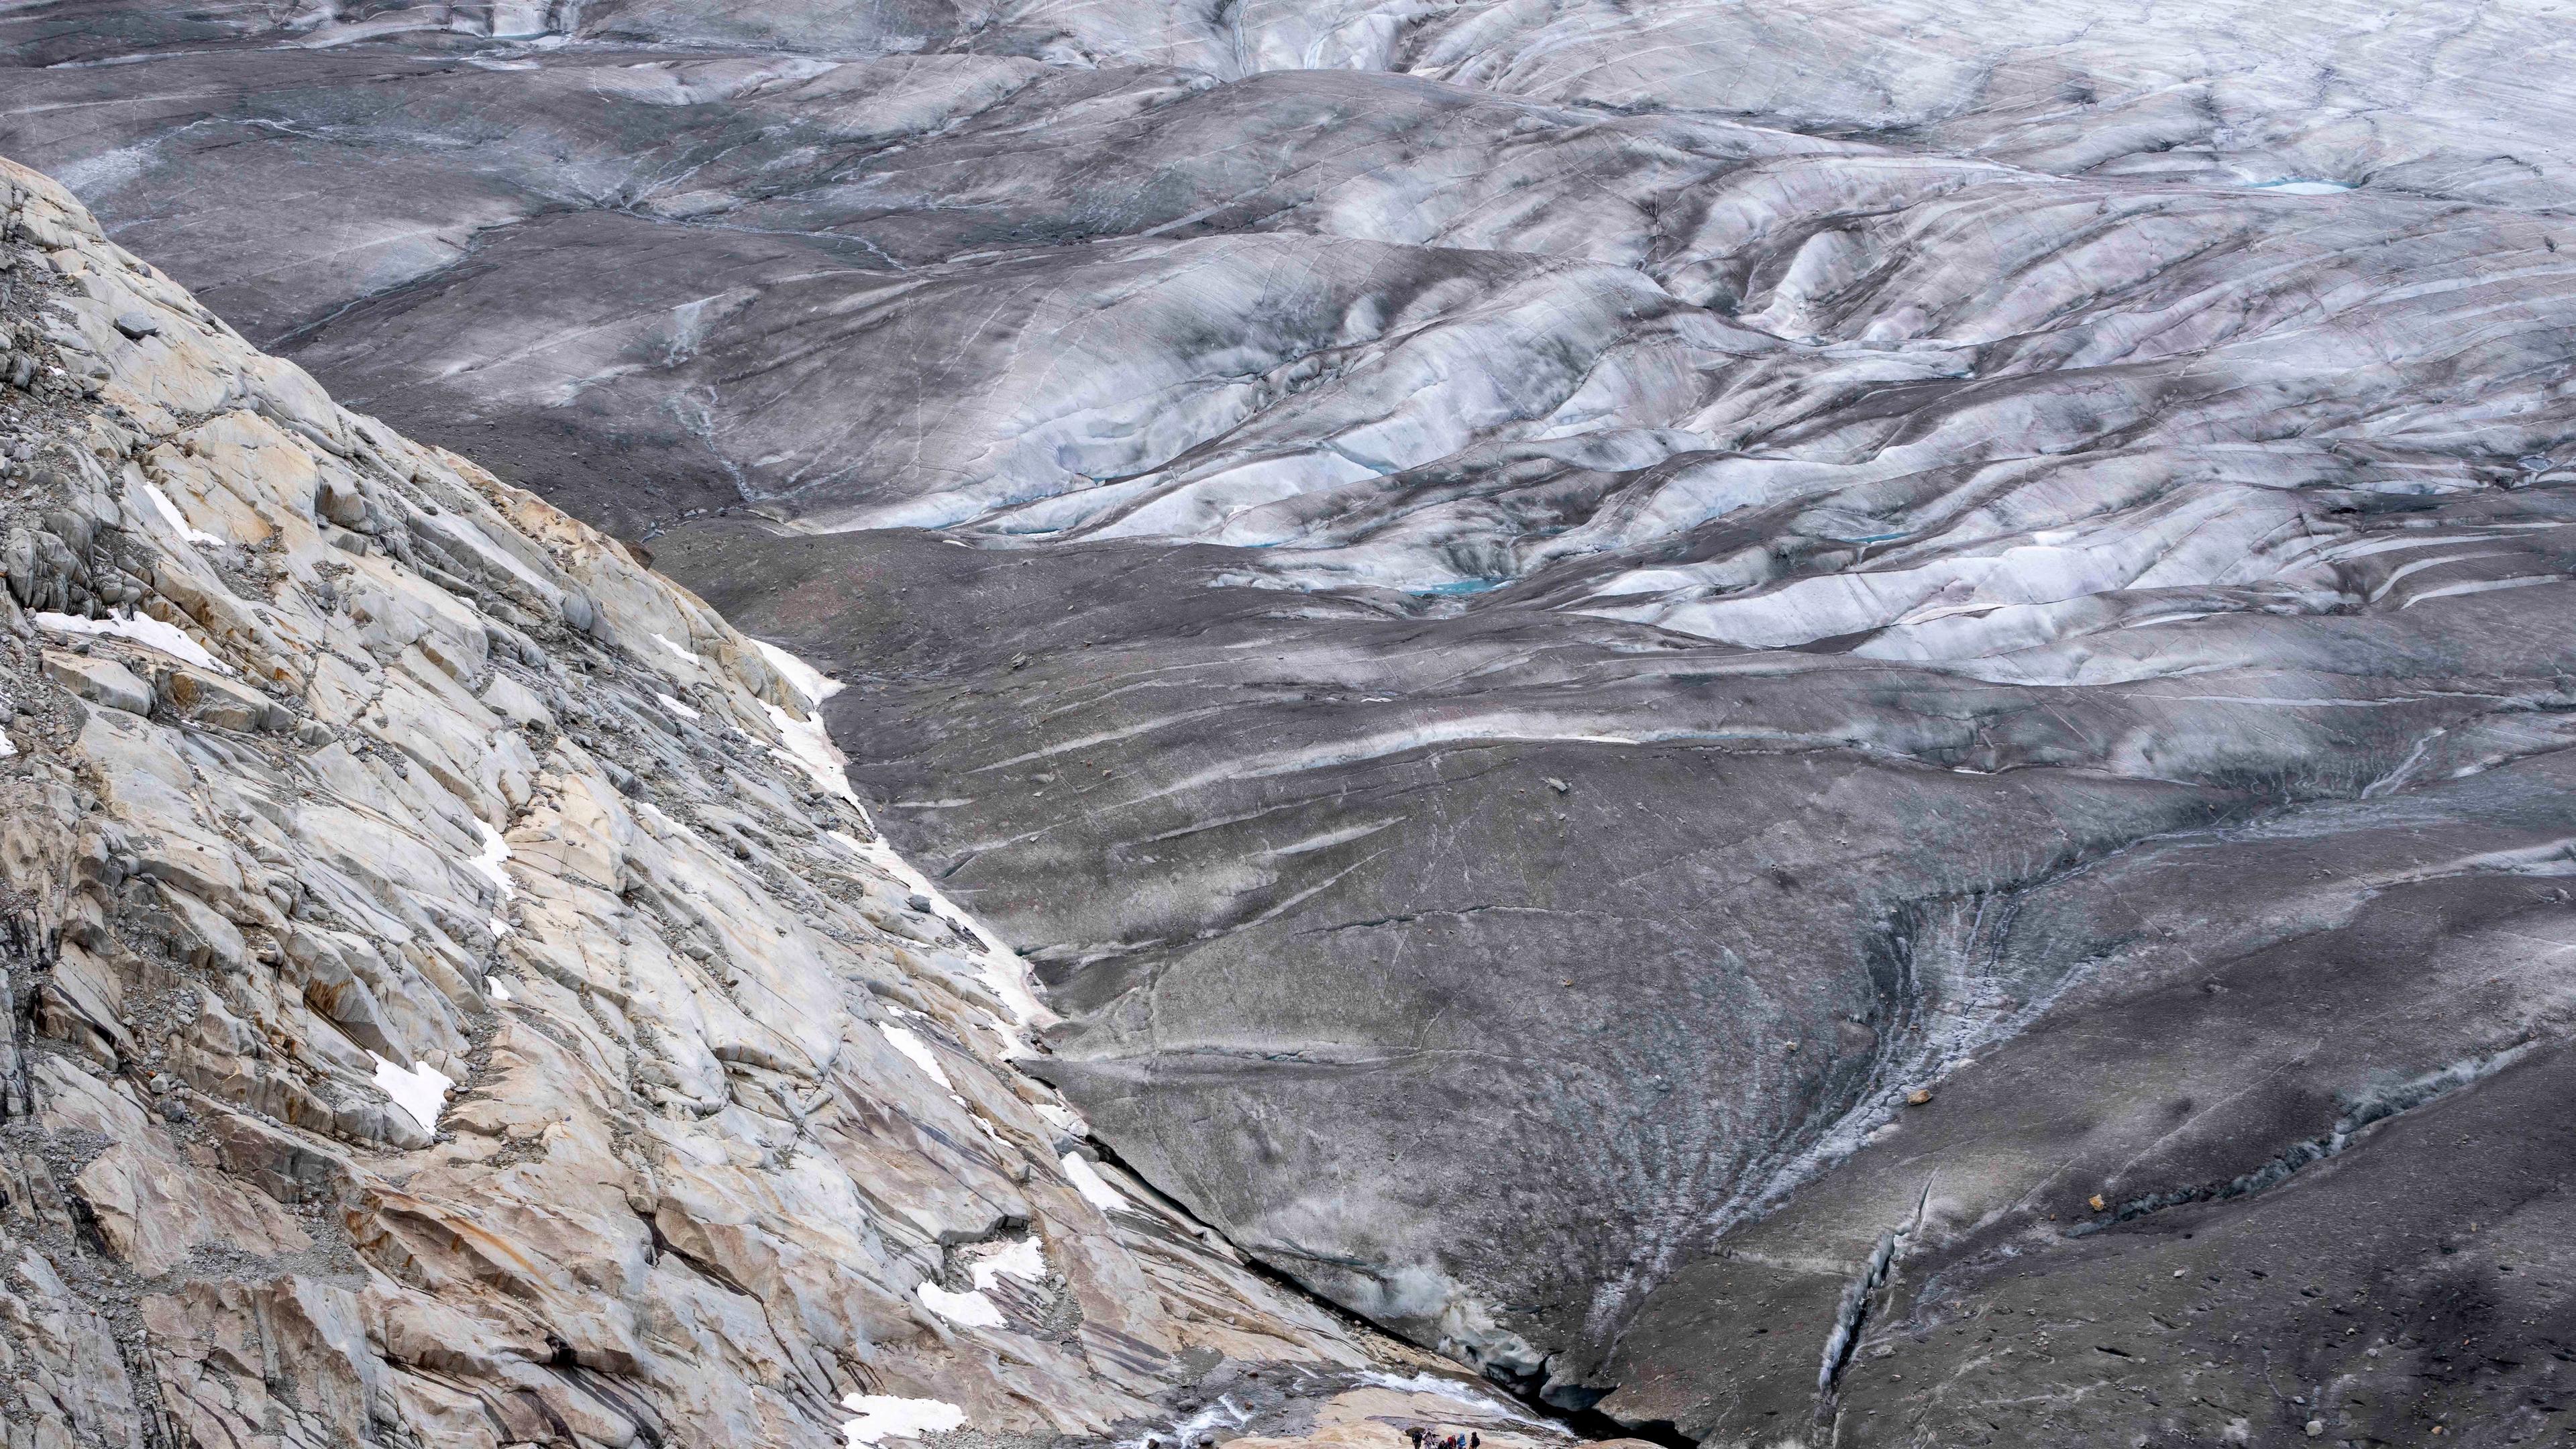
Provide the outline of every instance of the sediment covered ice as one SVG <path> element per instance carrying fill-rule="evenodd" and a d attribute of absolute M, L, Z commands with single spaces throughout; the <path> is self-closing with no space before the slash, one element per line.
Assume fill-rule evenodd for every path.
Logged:
<path fill-rule="evenodd" d="M 12 17 L 0 147 L 62 169 L 124 237 L 361 404 L 543 490 L 803 660 L 761 723 L 827 793 L 845 755 L 873 826 L 840 842 L 967 940 L 998 1031 L 1046 1030 L 1031 1060 L 1131 1170 L 1278 1272 L 1561 1404 L 1724 1443 L 2110 1439 L 2243 1433 L 2400 1438 L 2427 1412 L 2510 1426 L 2545 1354 L 2514 1355 L 2491 1393 L 2429 1356 L 2468 1294 L 2522 1347 L 2576 1328 L 2533 1285 L 2561 1228 L 2554 1128 L 2567 896 L 2522 865 L 2565 848 L 2576 580 L 2576 239 L 2562 23 L 2540 7 L 1870 3 L 1298 3 L 863 7 L 605 0 L 587 6 L 158 14 L 71 27 Z M 2387 1118 L 2288 1185 L 2224 1194 L 2382 1089 L 2530 1042 L 2506 1067 Z M 1059 1144 L 1052 1170 L 1103 1212 L 1130 1201 Z M 685 631 L 634 647 L 684 671 L 707 667 Z M 2175 1205 L 2079 1236 L 2097 1200 Z"/>

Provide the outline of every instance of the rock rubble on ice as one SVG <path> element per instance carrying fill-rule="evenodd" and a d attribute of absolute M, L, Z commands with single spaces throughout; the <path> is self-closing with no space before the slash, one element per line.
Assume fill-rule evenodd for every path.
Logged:
<path fill-rule="evenodd" d="M 30 466 L 122 459 L 96 494 L 150 560 L 20 510 L 0 546 L 27 611 L 165 618 L 243 676 L 105 637 L 37 631 L 47 700 L 77 699 L 102 759 L 140 725 L 196 734 L 101 774 L 147 831 L 66 846 L 213 981 L 278 981 L 276 1011 L 200 1022 L 234 1098 L 409 1139 L 360 1053 L 420 1061 L 483 1028 L 472 984 L 503 970 L 532 1101 L 649 1101 L 659 1129 L 500 1111 L 465 1076 L 440 1125 L 523 1175 L 539 1142 L 644 1202 L 509 1298 L 659 1284 L 641 1322 L 760 1283 L 778 1347 L 710 1308 L 689 1351 L 756 1416 L 789 1399 L 824 1436 L 843 1392 L 935 1395 L 1016 1432 L 1092 1432 L 1087 1389 L 997 1404 L 917 1343 L 1013 1354 L 1101 1294 L 994 1284 L 1005 1327 L 954 1330 L 914 1290 L 961 1291 L 1028 1198 L 1067 1280 L 1109 1282 L 1065 1228 L 1133 1234 L 1176 1201 L 1278 1273 L 1566 1405 L 1720 1444 L 2297 1436 L 2403 1440 L 2434 1415 L 2531 1439 L 2563 1319 L 2531 1244 L 2563 1239 L 2556 1046 L 2376 1123 L 2329 1164 L 2247 1191 L 2373 1089 L 2564 1032 L 2554 973 L 2570 792 L 2572 171 L 2562 23 L 2538 7 L 1803 0 L 1793 13 L 1723 0 L 901 5 L 598 0 L 589 5 L 23 8 L 0 15 L 0 143 L 58 165 L 118 233 L 298 362 L 206 362 L 211 315 L 42 206 L 22 227 L 0 376 L 117 401 L 140 448 L 67 442 Z M 168 1214 L 125 1154 L 91 1176 L 96 1217 L 150 1265 L 188 1261 Z M 498 458 L 614 546 L 328 405 L 301 366 L 404 431 Z M 800 1257 L 711 1205 L 768 1195 L 881 1238 Z M 116 1045 L 122 1003 L 81 955 L 26 1015 Z M 2469 1291 L 2520 1337 L 2474 1376 L 2423 1357 Z M 1139 1426 L 1280 1430 L 1241 1376 Z M 631 574 L 642 560 L 851 684 L 825 685 Z M 241 801 L 198 793 L 290 741 L 318 778 Z M 245 1054 L 303 1011 L 351 1043 L 317 1061 Z M 509 832 L 509 934 L 471 857 L 478 818 Z M 384 1262 L 443 1232 L 388 1208 L 359 1218 Z M 864 1324 L 824 1333 L 808 1314 L 867 1259 Z M 1000 1102 L 986 1069 L 1005 1054 L 1074 1099 Z M 1096 1123 L 1132 1212 L 1062 1159 Z M 1373 1400 L 1292 1430 L 1391 1436 L 1396 1404 Z M 15 769 L 71 748 L 50 717 L 9 722 Z M 324 822 L 352 844 L 281 866 L 259 852 Z M 545 1316 L 590 1372 L 630 1346 Z M 426 920 L 387 911 L 381 881 L 439 881 Z M 887 1174 L 915 1126 L 946 1175 Z M 144 485 L 232 546 L 186 546 Z M 873 1028 L 916 1032 L 953 1095 Z M 233 840 L 242 879 L 190 871 Z M 547 1363 L 534 1329 L 492 1361 Z"/>

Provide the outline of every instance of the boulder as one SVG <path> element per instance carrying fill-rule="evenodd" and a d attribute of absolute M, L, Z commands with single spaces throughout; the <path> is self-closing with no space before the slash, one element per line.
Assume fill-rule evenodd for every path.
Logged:
<path fill-rule="evenodd" d="M 104 707 L 139 715 L 149 714 L 156 696 L 153 687 L 119 661 L 102 655 L 82 655 L 64 650 L 46 649 L 42 656 L 45 675 L 78 697 Z"/>

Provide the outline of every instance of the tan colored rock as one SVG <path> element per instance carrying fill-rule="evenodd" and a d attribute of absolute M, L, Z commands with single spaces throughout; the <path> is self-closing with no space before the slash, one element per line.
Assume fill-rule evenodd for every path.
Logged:
<path fill-rule="evenodd" d="M 303 1251 L 312 1241 L 299 1225 L 269 1198 L 226 1176 L 200 1173 L 177 1148 L 149 1128 L 145 1107 L 114 1087 L 91 1079 L 52 1058 L 39 1068 L 48 1091 L 50 1124 L 106 1136 L 112 1144 L 73 1178 L 73 1187 L 104 1240 L 141 1277 L 154 1277 L 184 1266 L 198 1248 L 223 1248 L 264 1257 Z"/>
<path fill-rule="evenodd" d="M 109 1321 L 70 1287 L 46 1256 L 8 1233 L 0 1234 L 0 1323 L 16 1347 L 18 1379 L 15 1387 L 33 1444 L 64 1445 L 95 1443 L 138 1449 L 145 1445 L 128 1366 Z"/>
<path fill-rule="evenodd" d="M 84 656 L 61 650 L 47 650 L 42 653 L 45 675 L 83 700 L 136 715 L 149 714 L 155 696 L 151 685 L 112 658 Z"/>
<path fill-rule="evenodd" d="M 188 1443 L 255 1444 L 318 1448 L 359 1443 L 371 1437 L 377 1408 L 390 1394 L 393 1376 L 369 1345 L 356 1298 L 348 1289 L 297 1275 L 265 1282 L 201 1281 L 143 1300 L 142 1318 L 153 1339 L 154 1363 Z"/>
<path fill-rule="evenodd" d="M 161 670 L 156 681 L 155 694 L 176 716 L 206 727 L 243 732 L 284 729 L 293 720 L 290 712 L 273 700 L 240 684 L 203 671 L 182 665 Z"/>

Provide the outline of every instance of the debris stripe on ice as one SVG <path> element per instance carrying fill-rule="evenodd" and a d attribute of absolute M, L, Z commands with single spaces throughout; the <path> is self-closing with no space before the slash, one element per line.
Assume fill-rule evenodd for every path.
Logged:
<path fill-rule="evenodd" d="M 848 1449 L 862 1449 L 888 1438 L 916 1438 L 923 1434 L 956 1429 L 964 1425 L 966 1416 L 961 1407 L 937 1399 L 851 1394 L 842 1399 L 842 1406 L 860 1416 L 842 1424 Z"/>
<path fill-rule="evenodd" d="M 120 637 L 188 663 L 229 676 L 237 672 L 174 626 L 147 615 L 114 616 L 97 620 L 53 612 L 37 612 L 32 615 L 33 622 L 41 629 L 64 634 Z"/>

